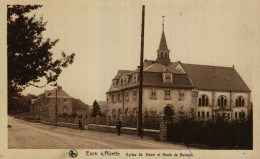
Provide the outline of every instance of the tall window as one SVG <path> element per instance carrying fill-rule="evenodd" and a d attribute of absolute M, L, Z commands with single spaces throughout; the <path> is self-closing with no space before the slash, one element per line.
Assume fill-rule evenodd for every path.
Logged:
<path fill-rule="evenodd" d="M 206 117 L 205 116 L 205 112 L 203 110 L 202 114 L 202 118 Z"/>
<path fill-rule="evenodd" d="M 128 116 L 128 108 L 126 108 L 125 111 L 125 116 Z"/>
<path fill-rule="evenodd" d="M 129 92 L 125 92 L 125 101 L 128 102 L 129 100 Z"/>
<path fill-rule="evenodd" d="M 239 118 L 241 119 L 245 117 L 245 112 L 239 112 Z"/>
<path fill-rule="evenodd" d="M 222 95 L 223 96 L 219 96 L 218 99 L 218 106 L 226 106 L 227 105 L 227 101 L 226 97 Z"/>
<path fill-rule="evenodd" d="M 121 102 L 121 94 L 119 92 L 118 97 L 118 102 Z"/>
<path fill-rule="evenodd" d="M 166 89 L 165 92 L 164 99 L 171 99 L 171 90 L 170 89 Z"/>
<path fill-rule="evenodd" d="M 118 117 L 121 116 L 122 112 L 121 109 L 118 109 Z"/>
<path fill-rule="evenodd" d="M 241 96 L 239 96 L 236 100 L 236 106 L 239 107 L 243 107 L 244 105 L 244 98 Z"/>
<path fill-rule="evenodd" d="M 116 112 L 115 109 L 112 109 L 112 115 L 115 116 L 116 116 Z"/>
<path fill-rule="evenodd" d="M 156 89 L 151 89 L 150 99 L 156 99 Z"/>
<path fill-rule="evenodd" d="M 137 116 L 137 109 L 135 107 L 132 112 L 133 117 L 134 116 Z"/>
<path fill-rule="evenodd" d="M 137 90 L 135 88 L 132 93 L 133 95 L 133 101 L 136 101 L 137 97 Z"/>
<path fill-rule="evenodd" d="M 179 93 L 179 100 L 182 101 L 184 100 L 185 96 L 185 91 L 184 90 L 180 90 Z"/>
<path fill-rule="evenodd" d="M 112 98 L 112 103 L 115 103 L 115 95 L 113 93 Z"/>
<path fill-rule="evenodd" d="M 200 117 L 200 112 L 198 112 L 198 117 Z"/>
<path fill-rule="evenodd" d="M 201 97 L 199 99 L 199 106 L 208 106 L 208 97 L 205 95 L 201 95 Z"/>
<path fill-rule="evenodd" d="M 68 110 L 66 105 L 65 107 L 64 105 L 63 110 L 63 111 L 67 111 Z"/>
<path fill-rule="evenodd" d="M 207 112 L 207 117 L 209 117 L 209 112 Z"/>

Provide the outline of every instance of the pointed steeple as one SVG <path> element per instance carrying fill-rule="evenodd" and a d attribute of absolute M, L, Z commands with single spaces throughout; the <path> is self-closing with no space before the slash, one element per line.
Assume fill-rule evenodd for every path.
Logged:
<path fill-rule="evenodd" d="M 168 49 L 165 35 L 164 30 L 164 17 L 166 16 L 162 16 L 163 20 L 162 21 L 162 33 L 160 42 L 159 47 L 159 49 L 157 51 L 157 58 L 156 62 L 160 63 L 161 64 L 166 65 L 170 64 L 171 60 L 170 61 L 169 54 L 170 50 Z"/>
<path fill-rule="evenodd" d="M 169 50 L 167 46 L 167 44 L 164 31 L 163 29 L 162 33 L 159 47 L 158 51 L 161 50 Z"/>

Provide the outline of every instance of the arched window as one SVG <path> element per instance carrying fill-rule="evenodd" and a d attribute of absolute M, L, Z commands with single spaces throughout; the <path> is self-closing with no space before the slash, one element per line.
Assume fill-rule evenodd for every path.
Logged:
<path fill-rule="evenodd" d="M 200 112 L 198 112 L 198 117 L 200 117 Z"/>
<path fill-rule="evenodd" d="M 244 105 L 244 98 L 241 96 L 239 96 L 236 100 L 236 106 L 239 107 L 243 107 Z"/>
<path fill-rule="evenodd" d="M 126 108 L 125 112 L 125 116 L 128 116 L 128 108 Z"/>
<path fill-rule="evenodd" d="M 67 111 L 68 110 L 67 106 L 64 106 L 63 109 L 63 111 Z"/>
<path fill-rule="evenodd" d="M 163 53 L 161 51 L 161 59 L 163 57 Z"/>
<path fill-rule="evenodd" d="M 226 106 L 227 105 L 227 101 L 226 97 L 222 95 L 223 96 L 219 96 L 218 99 L 218 106 Z"/>
<path fill-rule="evenodd" d="M 112 109 L 112 115 L 113 117 L 116 116 L 116 112 L 115 109 Z"/>
<path fill-rule="evenodd" d="M 203 110 L 202 114 L 202 118 L 206 117 L 205 116 L 205 112 Z"/>
<path fill-rule="evenodd" d="M 121 109 L 118 109 L 118 115 L 119 117 L 122 113 Z"/>
<path fill-rule="evenodd" d="M 208 106 L 208 97 L 205 95 L 201 95 L 201 97 L 199 99 L 199 106 Z"/>
<path fill-rule="evenodd" d="M 137 115 L 137 111 L 135 107 L 132 112 L 132 115 L 136 116 Z"/>

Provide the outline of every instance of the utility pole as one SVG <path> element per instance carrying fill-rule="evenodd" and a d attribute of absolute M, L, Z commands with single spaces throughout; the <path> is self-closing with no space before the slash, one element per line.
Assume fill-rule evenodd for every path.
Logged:
<path fill-rule="evenodd" d="M 145 13 L 145 7 L 143 4 L 142 9 L 142 23 L 141 40 L 141 47 L 140 64 L 140 79 L 139 83 L 140 81 L 139 88 L 139 113 L 138 130 L 138 137 L 139 135 L 142 139 L 143 137 L 143 131 L 142 114 L 142 100 L 143 84 L 143 57 L 144 51 L 143 53 L 144 49 L 144 29 Z"/>
<path fill-rule="evenodd" d="M 57 113 L 58 105 L 57 101 L 58 103 L 57 99 L 57 95 L 58 87 L 57 85 L 56 92 L 56 99 L 55 112 L 55 117 L 56 123 L 55 121 L 55 126 L 57 129 Z"/>

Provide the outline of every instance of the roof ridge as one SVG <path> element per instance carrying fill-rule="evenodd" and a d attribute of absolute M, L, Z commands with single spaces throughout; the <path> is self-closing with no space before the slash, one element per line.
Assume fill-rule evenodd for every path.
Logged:
<path fill-rule="evenodd" d="M 183 63 L 181 64 L 188 65 L 193 65 L 202 66 L 215 67 L 227 68 L 231 68 L 234 69 L 234 67 L 230 66 L 232 67 L 225 66 L 221 66 L 209 65 L 197 64 Z"/>

